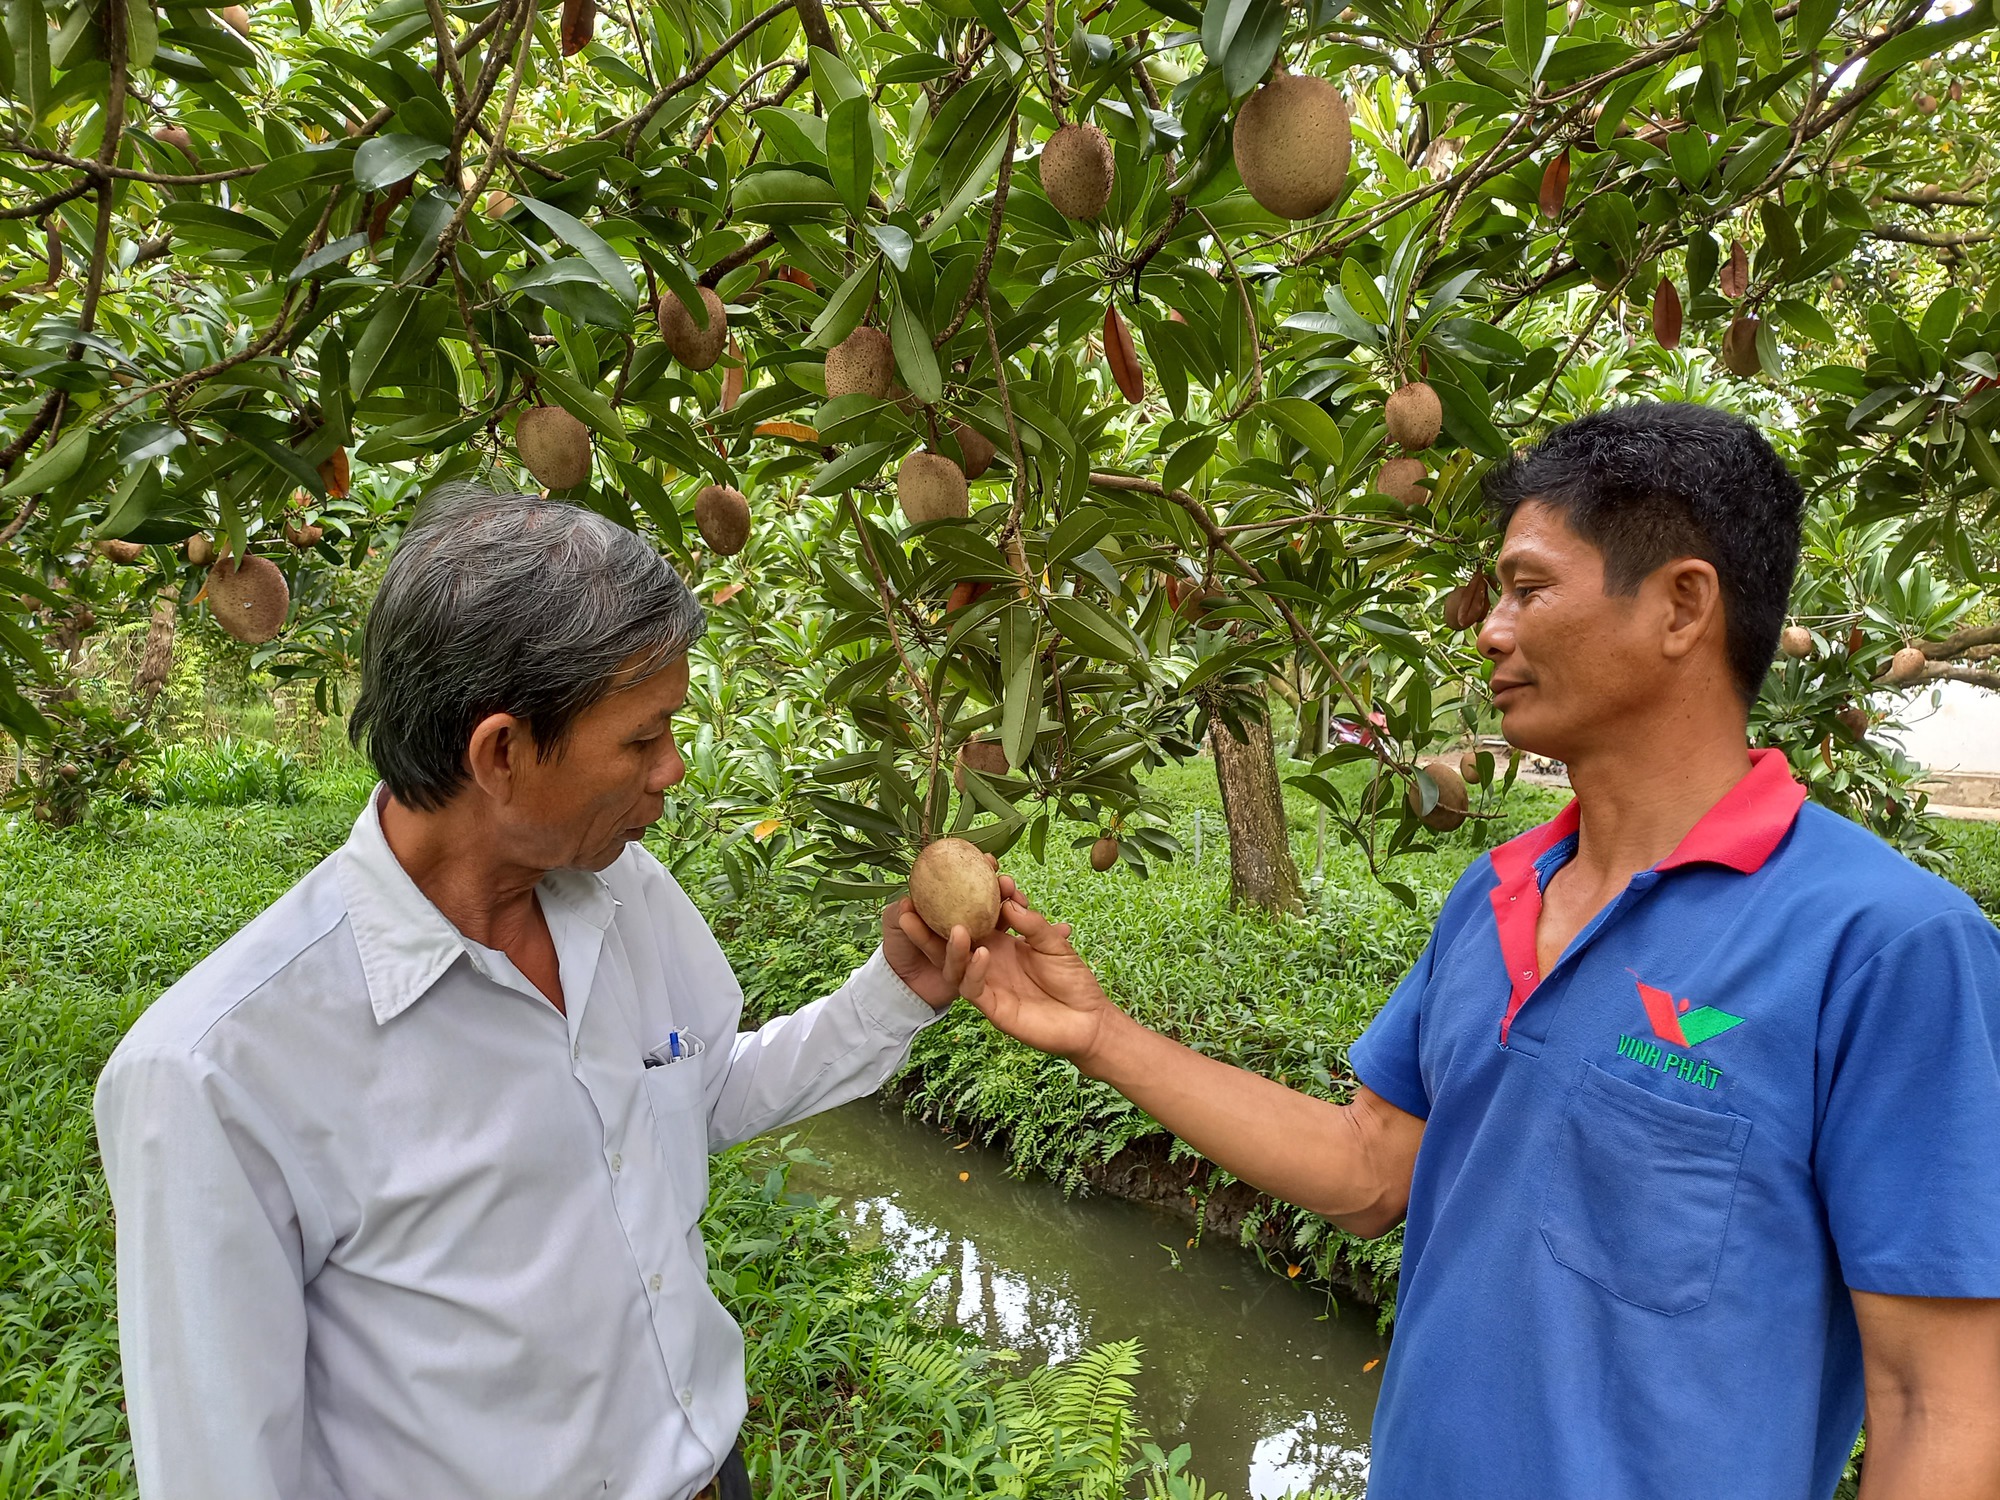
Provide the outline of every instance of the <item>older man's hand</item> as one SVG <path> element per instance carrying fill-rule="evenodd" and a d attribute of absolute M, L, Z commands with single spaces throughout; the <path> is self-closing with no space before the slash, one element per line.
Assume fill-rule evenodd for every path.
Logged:
<path fill-rule="evenodd" d="M 885 909 L 882 919 L 882 944 L 886 961 L 911 990 L 938 1011 L 948 1007 L 959 994 L 973 948 L 963 926 L 955 930 L 949 943 L 930 939 L 930 952 L 916 943 L 902 925 L 905 915 L 921 931 L 926 931 L 907 896 Z"/>

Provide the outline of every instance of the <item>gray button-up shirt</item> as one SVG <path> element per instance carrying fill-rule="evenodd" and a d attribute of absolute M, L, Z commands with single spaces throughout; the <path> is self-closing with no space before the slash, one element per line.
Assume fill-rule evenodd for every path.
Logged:
<path fill-rule="evenodd" d="M 706 923 L 657 860 L 636 844 L 602 874 L 555 872 L 537 888 L 559 959 L 568 1016 L 558 1013 L 501 952 L 470 942 L 422 895 L 387 847 L 372 798 L 347 844 L 167 992 L 119 1044 L 98 1086 L 95 1116 L 116 1213 L 121 1346 L 139 1481 L 147 1500 L 581 1500 L 593 1496 L 683 1500 L 715 1474 L 746 1412 L 741 1333 L 710 1292 L 697 1220 L 706 1202 L 708 1153 L 872 1091 L 893 1073 L 931 1011 L 876 954 L 837 991 L 753 1032 L 737 1032 L 743 996 Z"/>

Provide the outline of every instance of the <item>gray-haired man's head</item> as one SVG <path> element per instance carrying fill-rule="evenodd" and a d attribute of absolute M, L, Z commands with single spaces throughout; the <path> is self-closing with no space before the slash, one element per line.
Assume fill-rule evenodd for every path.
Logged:
<path fill-rule="evenodd" d="M 435 812 L 465 784 L 467 739 L 490 714 L 510 714 L 528 724 L 538 758 L 558 757 L 576 716 L 625 685 L 656 673 L 687 652 L 706 627 L 703 611 L 672 565 L 634 533 L 592 510 L 527 494 L 502 494 L 472 483 L 450 483 L 426 496 L 387 569 L 365 625 L 361 692 L 350 720 L 350 736 L 366 749 L 392 796 L 410 808 Z"/>

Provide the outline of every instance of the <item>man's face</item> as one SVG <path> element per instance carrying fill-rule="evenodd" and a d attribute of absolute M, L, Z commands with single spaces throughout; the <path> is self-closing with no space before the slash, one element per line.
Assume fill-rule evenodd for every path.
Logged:
<path fill-rule="evenodd" d="M 1511 516 L 1496 567 L 1502 595 L 1478 634 L 1478 648 L 1493 664 L 1492 695 L 1510 745 L 1566 762 L 1611 741 L 1633 714 L 1658 701 L 1667 665 L 1659 645 L 1667 613 L 1649 578 L 1634 597 L 1606 594 L 1603 553 L 1572 531 L 1560 511 L 1533 501 L 1520 505 Z"/>
<path fill-rule="evenodd" d="M 576 717 L 561 753 L 543 762 L 526 750 L 508 816 L 527 862 L 539 868 L 603 870 L 664 813 L 664 790 L 682 780 L 686 770 L 672 731 L 671 716 L 686 702 L 690 668 L 684 656 L 664 668 L 613 693 Z"/>

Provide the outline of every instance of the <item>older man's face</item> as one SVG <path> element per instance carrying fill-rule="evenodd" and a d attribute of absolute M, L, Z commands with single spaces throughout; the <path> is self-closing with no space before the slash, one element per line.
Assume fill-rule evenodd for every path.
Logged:
<path fill-rule="evenodd" d="M 679 782 L 686 773 L 670 720 L 686 701 L 690 667 L 684 657 L 612 694 L 577 717 L 561 755 L 526 767 L 514 812 L 538 846 L 534 862 L 544 868 L 604 869 L 619 857 L 627 843 L 639 839 L 663 814 L 665 789 Z"/>

